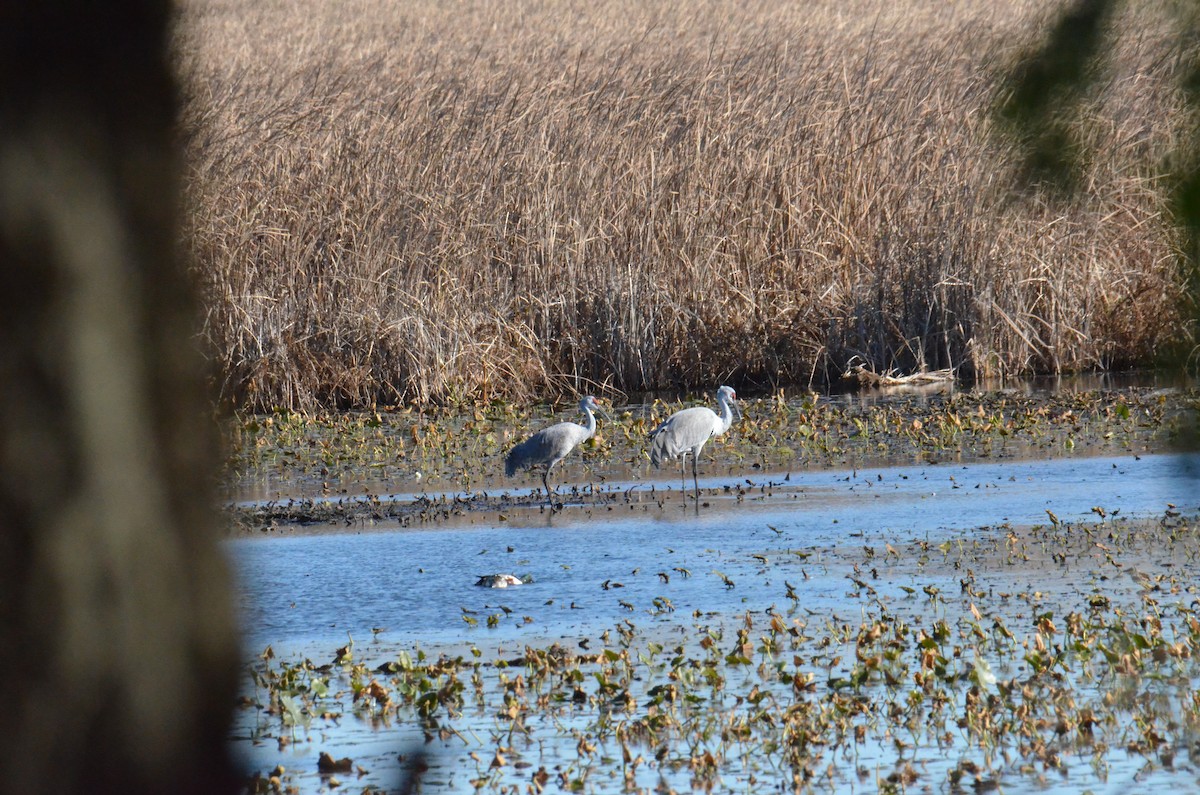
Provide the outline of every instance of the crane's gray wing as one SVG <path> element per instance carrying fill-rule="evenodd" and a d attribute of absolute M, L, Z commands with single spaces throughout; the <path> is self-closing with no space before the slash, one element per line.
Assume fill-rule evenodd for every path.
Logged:
<path fill-rule="evenodd" d="M 520 470 L 543 465 L 552 465 L 570 453 L 578 443 L 578 437 L 583 436 L 583 430 L 572 423 L 561 423 L 544 429 L 512 448 L 507 457 L 505 469 L 506 475 L 511 476 Z"/>
<path fill-rule="evenodd" d="M 715 415 L 711 410 L 704 407 L 696 407 L 678 412 L 673 415 L 654 432 L 650 451 L 651 463 L 658 468 L 662 460 L 676 458 L 683 453 L 703 445 L 711 436 L 715 426 L 714 421 Z"/>

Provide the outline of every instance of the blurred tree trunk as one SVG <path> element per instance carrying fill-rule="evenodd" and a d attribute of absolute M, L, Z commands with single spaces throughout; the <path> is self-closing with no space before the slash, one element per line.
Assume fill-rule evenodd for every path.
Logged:
<path fill-rule="evenodd" d="M 0 292 L 0 670 L 7 700 L 0 754 L 0 792 L 223 792 L 235 786 L 225 738 L 236 687 L 237 658 L 228 579 L 210 511 L 215 428 L 208 419 L 200 357 L 193 341 L 194 306 L 176 235 L 178 163 L 173 139 L 176 98 L 166 52 L 170 10 L 167 2 L 69 3 L 11 0 L 0 5 L 0 261 L 5 279 Z"/>

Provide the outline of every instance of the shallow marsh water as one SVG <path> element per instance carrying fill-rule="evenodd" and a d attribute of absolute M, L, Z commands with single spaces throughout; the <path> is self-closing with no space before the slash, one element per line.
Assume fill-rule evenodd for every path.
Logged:
<path fill-rule="evenodd" d="M 538 509 L 512 512 L 500 523 L 489 513 L 462 518 L 456 525 L 407 530 L 384 523 L 292 538 L 243 539 L 229 542 L 245 588 L 248 645 L 343 644 L 348 631 L 360 636 L 377 626 L 389 628 L 382 636 L 395 642 L 445 642 L 463 639 L 462 607 L 481 609 L 499 602 L 537 617 L 530 625 L 510 621 L 479 636 L 492 642 L 554 635 L 590 627 L 606 628 L 629 614 L 617 601 L 647 600 L 665 590 L 674 593 L 678 610 L 710 609 L 715 597 L 778 597 L 768 579 L 750 578 L 731 591 L 707 569 L 763 567 L 749 555 L 766 550 L 785 557 L 766 568 L 776 573 L 789 551 L 922 540 L 940 543 L 956 531 L 996 532 L 996 526 L 1046 524 L 1050 510 L 1062 521 L 1094 520 L 1093 507 L 1121 515 L 1159 514 L 1171 503 L 1188 511 L 1200 507 L 1187 479 L 1188 467 L 1200 465 L 1195 455 L 1147 455 L 961 465 L 938 465 L 805 473 L 732 481 L 702 480 L 703 488 L 732 491 L 702 498 L 702 508 L 675 486 L 649 499 L 600 508 L 567 506 L 561 513 Z M 477 577 L 498 571 L 533 576 L 530 586 L 507 589 L 474 588 Z M 656 573 L 677 565 L 689 568 L 692 578 L 672 577 L 668 587 Z M 621 582 L 623 589 L 601 590 L 605 580 Z"/>
<path fill-rule="evenodd" d="M 700 505 L 684 497 L 676 481 L 605 483 L 621 500 L 607 504 L 588 499 L 553 512 L 531 506 L 468 513 L 455 521 L 416 529 L 378 522 L 296 537 L 240 538 L 227 542 L 242 582 L 248 657 L 272 649 L 250 666 L 234 744 L 263 775 L 282 764 L 280 786 L 302 792 L 395 789 L 405 759 L 424 751 L 423 791 L 821 790 L 838 792 L 987 790 L 1068 792 L 1197 785 L 1196 667 L 1190 650 L 1200 639 L 1200 617 L 1193 614 L 1198 568 L 1196 533 L 1179 527 L 1198 510 L 1195 454 L 1122 455 L 1040 461 L 979 462 L 706 478 Z M 480 574 L 530 575 L 532 583 L 502 590 L 473 587 Z M 316 762 L 320 752 L 353 760 L 348 770 L 322 775 Z"/>

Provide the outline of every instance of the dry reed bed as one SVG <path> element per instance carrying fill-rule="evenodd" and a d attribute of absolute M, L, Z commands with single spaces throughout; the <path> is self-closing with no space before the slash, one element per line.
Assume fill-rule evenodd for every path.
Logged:
<path fill-rule="evenodd" d="M 1095 147 L 1085 198 L 1057 207 L 1015 193 L 1011 153 L 989 135 L 988 111 L 1001 69 L 1038 28 L 1042 3 L 809 3 L 599 0 L 587 3 L 310 2 L 286 4 L 184 0 L 174 54 L 184 79 L 190 246 L 207 303 L 203 335 L 226 401 L 245 408 L 343 406 L 705 385 L 806 383 L 838 374 L 855 355 L 879 370 L 925 366 L 991 375 L 1142 365 L 1185 332 L 1181 282 L 1155 188 L 1156 171 L 1184 114 L 1171 80 L 1179 49 L 1156 6 L 1137 4 L 1138 35 L 1125 37 L 1081 134 Z"/>

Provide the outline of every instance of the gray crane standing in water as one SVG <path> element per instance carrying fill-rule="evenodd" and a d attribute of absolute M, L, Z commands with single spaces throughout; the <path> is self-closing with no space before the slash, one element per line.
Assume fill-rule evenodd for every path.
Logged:
<path fill-rule="evenodd" d="M 553 504 L 548 478 L 551 469 L 568 455 L 580 444 L 595 435 L 596 425 L 594 411 L 607 415 L 592 396 L 586 396 L 580 402 L 579 407 L 587 416 L 586 426 L 570 422 L 561 422 L 543 429 L 512 448 L 506 457 L 505 474 L 511 477 L 519 470 L 544 467 L 542 475 L 548 501 Z"/>
<path fill-rule="evenodd" d="M 706 407 L 695 407 L 682 410 L 672 415 L 657 427 L 650 435 L 652 440 L 650 453 L 651 461 L 656 468 L 660 466 L 663 459 L 683 458 L 681 466 L 686 467 L 686 455 L 691 452 L 694 487 L 697 500 L 699 495 L 697 469 L 698 456 L 709 439 L 722 435 L 732 426 L 733 416 L 732 406 L 736 400 L 736 392 L 730 386 L 720 386 L 717 392 L 717 398 L 721 411 L 720 415 Z"/>

